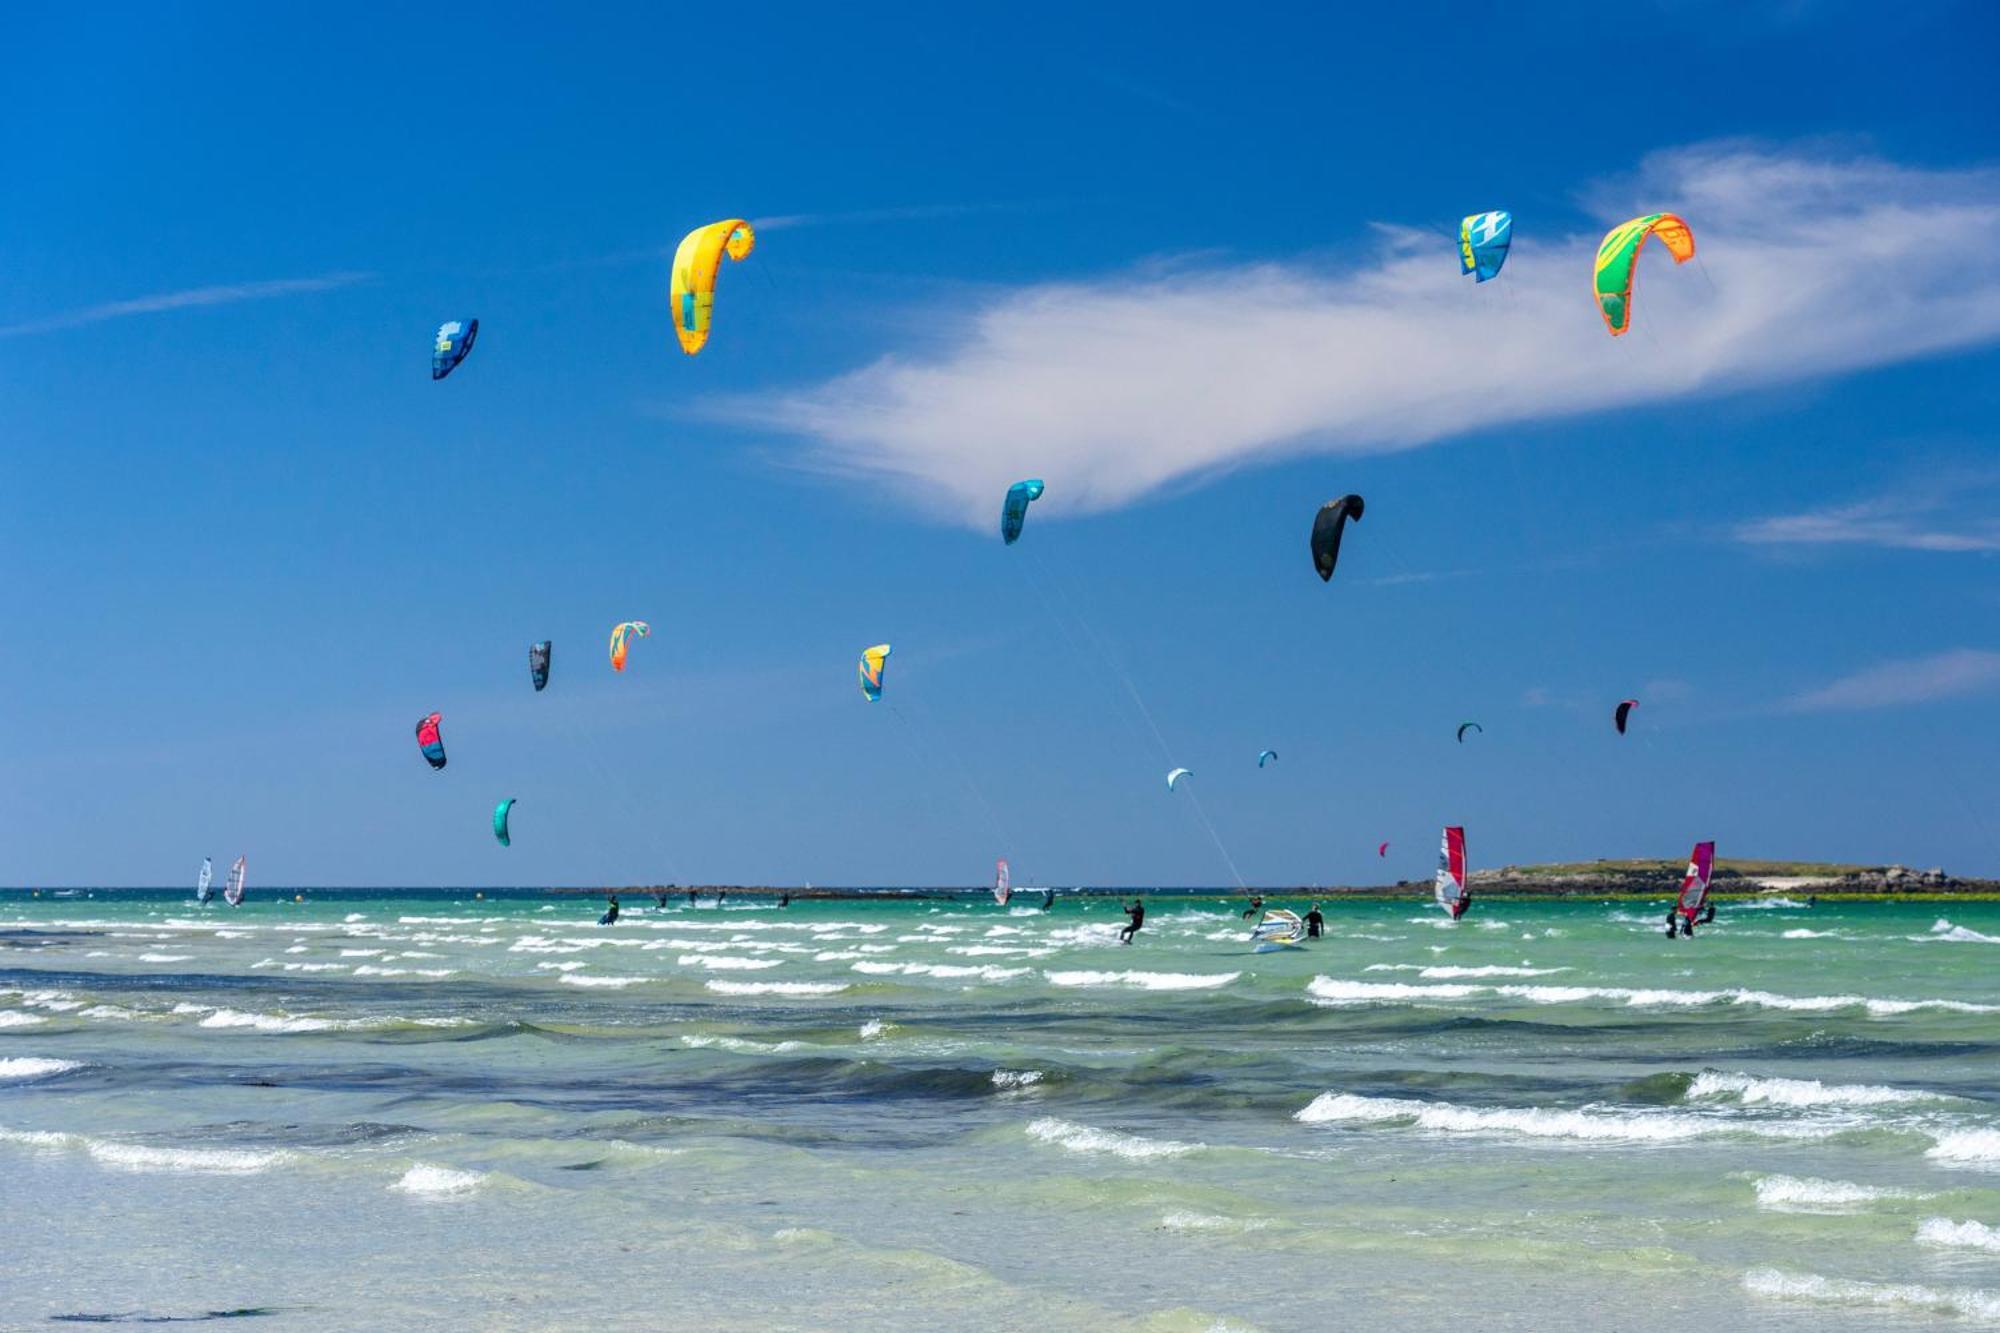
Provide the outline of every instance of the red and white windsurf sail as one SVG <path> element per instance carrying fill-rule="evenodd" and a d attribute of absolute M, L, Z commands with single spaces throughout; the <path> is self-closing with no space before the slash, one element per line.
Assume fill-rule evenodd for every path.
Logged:
<path fill-rule="evenodd" d="M 993 891 L 996 902 L 1002 906 L 1006 906 L 1012 893 L 1009 864 L 1005 858 L 996 861 L 996 874 Z"/>
<path fill-rule="evenodd" d="M 244 895 L 246 872 L 246 858 L 240 854 L 229 870 L 223 894 L 226 903 L 231 906 L 239 905 Z"/>
<path fill-rule="evenodd" d="M 1439 863 L 1435 883 L 1435 893 L 1438 904 L 1454 916 L 1460 915 L 1469 902 L 1464 829 L 1458 826 L 1446 826 L 1443 831 Z"/>
<path fill-rule="evenodd" d="M 1708 895 L 1713 867 L 1715 845 L 1713 841 L 1703 841 L 1694 846 L 1684 877 L 1676 906 L 1680 913 L 1691 920 L 1702 911 Z"/>

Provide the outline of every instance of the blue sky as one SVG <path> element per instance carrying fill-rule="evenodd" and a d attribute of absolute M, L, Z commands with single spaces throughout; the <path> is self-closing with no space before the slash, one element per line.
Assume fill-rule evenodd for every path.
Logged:
<path fill-rule="evenodd" d="M 17 10 L 0 61 L 8 202 L 0 211 L 0 521 L 9 558 L 0 882 L 175 883 L 206 855 L 249 854 L 258 883 L 976 882 L 1008 854 L 1021 882 L 1228 883 L 1200 813 L 1253 883 L 1370 882 L 1429 874 L 1440 823 L 1466 824 L 1474 865 L 1605 855 L 1679 856 L 1703 836 L 1728 854 L 1902 861 L 2000 875 L 2000 768 L 1985 720 L 1999 691 L 2000 283 L 1989 260 L 2000 128 L 1988 83 L 2000 16 L 1981 5 L 1683 4 L 1528 6 L 1497 25 L 1454 5 L 1232 12 L 1183 6 L 846 9 L 388 11 L 346 22 L 250 6 Z M 668 254 L 684 230 L 729 215 L 761 221 L 757 253 L 722 273 L 713 342 L 694 360 L 675 348 L 664 294 Z M 1664 207 L 1689 217 L 1701 264 L 1644 256 L 1632 335 L 1608 340 L 1588 294 L 1588 250 L 1610 221 Z M 1461 213 L 1513 209 L 1518 248 L 1498 283 L 1459 280 L 1450 235 Z M 1313 577 L 1305 539 L 1318 504 L 1350 490 L 1369 501 L 1330 586 Z M 428 380 L 430 331 L 461 313 L 482 319 L 478 350 L 448 382 Z M 999 489 L 1021 474 L 1048 479 L 1020 547 L 997 541 Z M 891 640 L 890 707 L 865 705 L 852 681 L 860 648 Z M 603 658 L 612 623 L 653 623 L 622 677 Z M 410 729 L 441 709 L 451 767 L 430 773 Z M 551 690 L 528 690 L 525 650 L 555 640 Z M 518 798 L 512 849 L 486 830 L 500 797 Z M 1163 789 L 1169 764 L 1192 767 L 1201 807 Z M 1628 694 L 1643 700 L 1622 740 L 1608 714 Z"/>

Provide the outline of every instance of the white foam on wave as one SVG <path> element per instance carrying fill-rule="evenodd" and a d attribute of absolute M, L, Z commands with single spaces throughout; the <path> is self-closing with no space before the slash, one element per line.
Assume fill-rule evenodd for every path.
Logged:
<path fill-rule="evenodd" d="M 335 1030 L 343 1025 L 330 1019 L 244 1012 L 223 1008 L 208 1012 L 200 1021 L 199 1026 L 212 1029 L 248 1028 L 263 1032 L 288 1033 Z M 174 1012 L 202 1012 L 203 1006 L 177 1005 Z"/>
<path fill-rule="evenodd" d="M 1818 996 L 1793 996 L 1741 988 L 1710 990 L 1538 984 L 1483 985 L 1468 983 L 1443 983 L 1428 985 L 1350 980 L 1316 977 L 1306 988 L 1315 999 L 1336 1003 L 1359 1003 L 1405 999 L 1457 999 L 1490 994 L 1542 1004 L 1567 1004 L 1598 1000 L 1619 1001 L 1630 1007 L 1697 1007 L 1724 1003 L 1797 1012 L 1827 1012 L 1857 1007 L 1876 1017 L 1898 1016 L 1922 1010 L 1980 1014 L 2000 1012 L 2000 1006 L 1948 999 L 1901 1000 L 1854 995 Z"/>
<path fill-rule="evenodd" d="M 534 965 L 537 970 L 547 970 L 561 972 L 569 972 L 584 968 L 589 965 L 581 961 L 571 960 L 557 962 L 539 962 Z"/>
<path fill-rule="evenodd" d="M 1266 1229 L 1274 1224 L 1271 1219 L 1259 1217 L 1240 1218 L 1200 1213 L 1189 1210 L 1175 1210 L 1164 1215 L 1159 1224 L 1161 1228 L 1170 1230 L 1230 1233 L 1244 1233 Z"/>
<path fill-rule="evenodd" d="M 390 1186 L 392 1190 L 428 1198 L 464 1197 L 477 1190 L 488 1178 L 488 1173 L 458 1169 L 418 1162 L 409 1168 L 400 1179 Z"/>
<path fill-rule="evenodd" d="M 1735 1120 L 1654 1111 L 1621 1112 L 1598 1107 L 1564 1110 L 1543 1108 L 1469 1107 L 1447 1103 L 1330 1092 L 1321 1094 L 1294 1115 L 1302 1123 L 1390 1124 L 1399 1122 L 1430 1131 L 1499 1133 L 1546 1139 L 1655 1144 L 1733 1133 L 1750 1133 L 1764 1138 L 1820 1138 L 1835 1131 L 1817 1126 Z"/>
<path fill-rule="evenodd" d="M 1880 1307 L 1900 1307 L 1986 1319 L 2000 1318 L 2000 1295 L 1981 1290 L 1966 1288 L 1936 1288 L 1913 1284 L 1885 1284 L 1807 1274 L 1788 1273 L 1766 1267 L 1747 1272 L 1742 1279 L 1744 1288 L 1753 1294 L 1773 1298 Z"/>
<path fill-rule="evenodd" d="M 1929 1197 L 1900 1189 L 1864 1185 L 1851 1182 L 1775 1174 L 1756 1179 L 1754 1187 L 1758 1207 L 1771 1211 L 1801 1212 L 1853 1210 L 1879 1201 Z"/>
<path fill-rule="evenodd" d="M 1488 988 L 1460 983 L 1419 984 L 1396 982 L 1373 982 L 1346 980 L 1317 976 L 1307 984 L 1307 992 L 1318 1000 L 1336 1004 L 1369 1003 L 1409 999 L 1446 998 L 1461 998 L 1480 993 Z"/>
<path fill-rule="evenodd" d="M 827 996 L 837 994 L 849 988 L 846 983 L 784 982 L 737 982 L 722 980 L 709 980 L 704 984 L 711 992 L 728 995 L 778 995 L 804 997 Z"/>
<path fill-rule="evenodd" d="M 80 1134 L 53 1131 L 15 1130 L 0 1127 L 0 1140 L 43 1151 L 81 1150 L 106 1167 L 132 1171 L 204 1174 L 254 1174 L 297 1160 L 297 1154 L 284 1150 L 247 1150 L 155 1147 L 96 1139 Z"/>
<path fill-rule="evenodd" d="M 2000 936 L 1988 935 L 1969 928 L 1955 925 L 1947 919 L 1939 918 L 1934 924 L 1929 935 L 1911 938 L 1923 940 L 1935 940 L 1963 942 L 2000 943 Z"/>
<path fill-rule="evenodd" d="M 2000 1254 L 2000 1230 L 1974 1220 L 1960 1222 L 1942 1217 L 1934 1217 L 1923 1221 L 1915 1237 L 1918 1243 L 1943 1248 L 1967 1248 Z"/>
<path fill-rule="evenodd" d="M 138 956 L 139 961 L 158 964 L 189 961 L 195 956 L 149 952 Z"/>
<path fill-rule="evenodd" d="M 283 1150 L 262 1150 L 166 1148 L 85 1139 L 84 1146 L 93 1158 L 111 1168 L 134 1171 L 201 1174 L 255 1174 L 292 1161 L 295 1155 Z"/>
<path fill-rule="evenodd" d="M 44 1017 L 14 1010 L 0 1011 L 0 1028 L 29 1026 L 41 1024 L 47 1021 Z"/>
<path fill-rule="evenodd" d="M 896 1026 L 886 1020 L 878 1019 L 870 1019 L 862 1024 L 859 1029 L 859 1035 L 864 1041 L 881 1037 Z"/>
<path fill-rule="evenodd" d="M 1123 986 L 1155 991 L 1210 990 L 1226 986 L 1241 976 L 1240 972 L 1209 974 L 1164 973 L 1144 971 L 1053 971 L 1045 974 L 1048 981 L 1058 986 L 1075 987 Z"/>
<path fill-rule="evenodd" d="M 870 975 L 892 975 L 927 976 L 943 979 L 978 978 L 984 980 L 1005 980 L 1025 975 L 1030 969 L 1023 967 L 1008 968 L 995 965 L 969 965 L 935 964 L 913 962 L 861 961 L 852 964 L 852 970 Z"/>
<path fill-rule="evenodd" d="M 680 955 L 677 961 L 682 966 L 698 966 L 718 970 L 761 970 L 782 966 L 782 960 L 745 958 L 740 956 L 703 953 L 686 953 Z"/>
<path fill-rule="evenodd" d="M 1830 1106 L 1869 1106 L 1918 1103 L 1942 1099 L 1943 1095 L 1918 1090 L 1875 1085 L 1847 1084 L 1826 1084 L 1816 1080 L 1758 1076 L 1709 1070 L 1698 1074 L 1684 1095 L 1691 1100 L 1731 1097 L 1745 1104 L 1761 1104 L 1795 1107 Z"/>
<path fill-rule="evenodd" d="M 1041 1082 L 1045 1077 L 1044 1071 L 1035 1070 L 1020 1071 L 997 1069 L 992 1072 L 991 1081 L 996 1088 L 1005 1091 L 1016 1091 L 1030 1087 Z"/>
<path fill-rule="evenodd" d="M 1029 1137 L 1074 1152 L 1086 1154 L 1107 1154 L 1133 1160 L 1178 1157 L 1197 1150 L 1205 1145 L 1151 1139 L 1093 1127 L 1053 1117 L 1042 1117 L 1029 1123 L 1024 1129 Z"/>
<path fill-rule="evenodd" d="M 646 983 L 647 978 L 620 976 L 588 976 L 570 972 L 564 972 L 559 979 L 561 983 L 580 987 L 619 989 Z"/>
<path fill-rule="evenodd" d="M 1802 927 L 1787 929 L 1782 932 L 1781 937 L 1787 939 L 1810 939 L 1838 937 L 1838 932 L 1832 931 L 1817 931 Z"/>
<path fill-rule="evenodd" d="M 0 1059 L 0 1080 L 23 1080 L 46 1077 L 67 1072 L 84 1067 L 82 1062 L 44 1057 L 12 1057 Z"/>
<path fill-rule="evenodd" d="M 719 1035 L 685 1034 L 679 1037 L 683 1044 L 692 1048 L 715 1048 L 743 1054 L 780 1054 L 812 1049 L 811 1043 L 794 1040 L 785 1040 L 773 1043 Z"/>
<path fill-rule="evenodd" d="M 1926 1158 L 1950 1165 L 1960 1165 L 1986 1169 L 2000 1168 L 2000 1129 L 1971 1129 L 1948 1132 L 1937 1136 L 1933 1147 L 1926 1151 Z"/>
<path fill-rule="evenodd" d="M 1439 979 L 1499 977 L 1529 977 L 1547 975 L 1568 971 L 1568 967 L 1537 968 L 1530 966 L 1483 965 L 1479 966 L 1436 966 L 1422 967 L 1419 974 L 1426 978 Z"/>

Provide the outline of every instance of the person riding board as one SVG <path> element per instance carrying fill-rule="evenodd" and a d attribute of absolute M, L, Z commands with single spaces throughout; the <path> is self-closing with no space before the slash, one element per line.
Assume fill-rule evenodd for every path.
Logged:
<path fill-rule="evenodd" d="M 617 895 L 609 895 L 607 910 L 597 923 L 601 925 L 608 925 L 615 924 L 620 914 L 620 905 Z"/>
<path fill-rule="evenodd" d="M 1040 907 L 1040 911 L 1047 912 L 1051 910 L 1055 902 L 1055 890 L 1051 887 L 1045 891 L 1044 897 Z"/>
<path fill-rule="evenodd" d="M 1253 895 L 1250 899 L 1249 904 L 1242 914 L 1242 919 L 1251 919 L 1260 915 L 1264 909 L 1264 903 L 1261 895 Z"/>
<path fill-rule="evenodd" d="M 1119 933 L 1120 943 L 1129 945 L 1134 935 L 1142 928 L 1145 914 L 1145 908 L 1141 899 L 1135 898 L 1132 905 L 1123 907 L 1123 910 L 1131 920 Z"/>

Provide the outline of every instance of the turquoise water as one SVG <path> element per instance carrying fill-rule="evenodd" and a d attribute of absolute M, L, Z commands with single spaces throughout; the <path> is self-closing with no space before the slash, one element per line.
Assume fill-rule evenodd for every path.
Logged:
<path fill-rule="evenodd" d="M 255 897 L 237 911 L 159 894 L 0 900 L 0 1327 L 46 1327 L 53 1317 L 264 1311 L 249 1328 L 1234 1329 L 1862 1328 L 2000 1325 L 2000 913 L 1993 904 L 1731 905 L 1692 941 L 1662 938 L 1664 904 L 1482 902 L 1456 927 L 1422 903 L 1335 903 L 1328 938 L 1305 950 L 1254 956 L 1226 898 L 1156 898 L 1135 945 L 1119 947 L 1115 902 L 1065 898 L 1052 913 L 982 901 L 818 901 L 655 907 L 637 897 L 608 929 L 587 899 L 318 891 L 303 905 Z"/>

